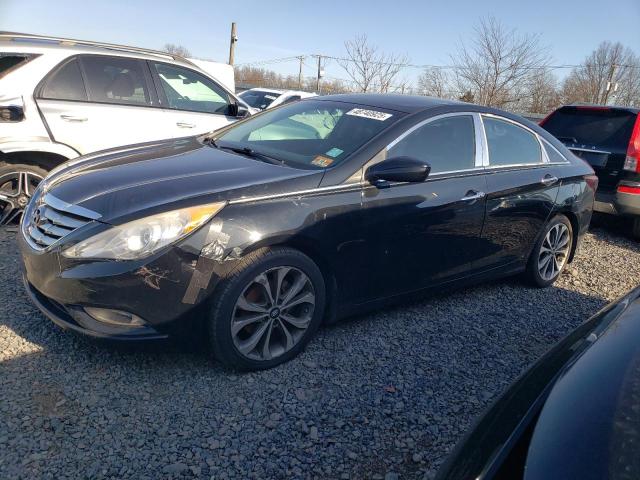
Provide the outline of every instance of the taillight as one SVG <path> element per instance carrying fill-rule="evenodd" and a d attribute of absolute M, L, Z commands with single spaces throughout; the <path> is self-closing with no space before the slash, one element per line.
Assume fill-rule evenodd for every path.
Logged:
<path fill-rule="evenodd" d="M 640 114 L 638 114 L 631 135 L 623 168 L 626 170 L 640 173 Z"/>
<path fill-rule="evenodd" d="M 619 185 L 617 189 L 618 192 L 623 193 L 633 194 L 640 195 L 640 186 L 623 185 Z"/>
<path fill-rule="evenodd" d="M 597 189 L 598 184 L 599 180 L 597 176 L 595 175 L 587 175 L 584 177 L 587 184 L 593 191 L 596 191 Z"/>

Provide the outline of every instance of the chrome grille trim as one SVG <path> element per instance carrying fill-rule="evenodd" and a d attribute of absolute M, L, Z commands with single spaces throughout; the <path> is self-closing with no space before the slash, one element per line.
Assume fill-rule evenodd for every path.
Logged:
<path fill-rule="evenodd" d="M 31 247 L 37 250 L 44 250 L 54 245 L 78 228 L 102 217 L 100 214 L 79 206 L 66 203 L 50 194 L 46 194 L 43 198 L 33 198 L 35 204 L 29 206 L 23 221 L 22 229 L 23 235 Z"/>

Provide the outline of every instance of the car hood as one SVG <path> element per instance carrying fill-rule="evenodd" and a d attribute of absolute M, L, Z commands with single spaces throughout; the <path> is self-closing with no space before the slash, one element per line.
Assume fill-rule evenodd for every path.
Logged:
<path fill-rule="evenodd" d="M 91 210 L 101 215 L 101 221 L 108 223 L 119 223 L 158 212 L 210 202 L 258 196 L 266 196 L 317 187 L 322 177 L 322 171 L 304 170 L 275 165 L 218 149 L 203 143 L 196 137 L 145 144 L 107 151 L 71 162 L 48 177 L 44 182 L 43 191 L 65 202 Z"/>

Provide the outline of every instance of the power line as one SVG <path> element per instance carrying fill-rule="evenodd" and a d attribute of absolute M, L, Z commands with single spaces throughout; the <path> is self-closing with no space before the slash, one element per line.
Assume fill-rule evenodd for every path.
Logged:
<path fill-rule="evenodd" d="M 422 64 L 404 63 L 382 62 L 368 62 L 372 64 L 384 66 L 394 66 L 406 68 L 425 69 L 461 69 L 466 67 L 462 65 L 450 64 Z M 266 60 L 262 61 L 248 62 L 237 64 L 237 66 L 255 66 L 275 64 L 298 60 L 301 56 L 294 56 L 292 57 L 285 57 Z M 588 68 L 583 64 L 560 64 L 556 65 L 544 65 L 528 67 L 522 67 L 522 69 L 539 70 L 574 69 L 575 68 Z M 321 55 L 322 59 L 329 59 L 341 62 L 346 62 L 355 63 L 356 61 L 350 58 Z M 640 65 L 621 65 L 617 65 L 617 67 L 640 69 Z M 316 58 L 320 55 L 316 54 L 303 55 Z"/>

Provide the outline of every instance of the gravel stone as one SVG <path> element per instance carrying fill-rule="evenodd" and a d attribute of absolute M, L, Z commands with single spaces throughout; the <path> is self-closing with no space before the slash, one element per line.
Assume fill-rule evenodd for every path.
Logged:
<path fill-rule="evenodd" d="M 607 303 L 635 286 L 640 275 L 640 244 L 626 235 L 626 226 L 616 221 L 599 221 L 586 237 L 577 257 L 552 289 L 532 289 L 515 277 L 430 296 L 322 328 L 301 357 L 272 370 L 232 375 L 212 360 L 206 350 L 196 345 L 170 343 L 156 346 L 117 346 L 90 342 L 58 328 L 31 305 L 23 289 L 14 231 L 0 230 L 0 478 L 24 479 L 85 478 L 99 479 L 212 478 L 219 479 L 310 478 L 430 479 L 475 418 L 525 369 L 556 342 Z"/>

